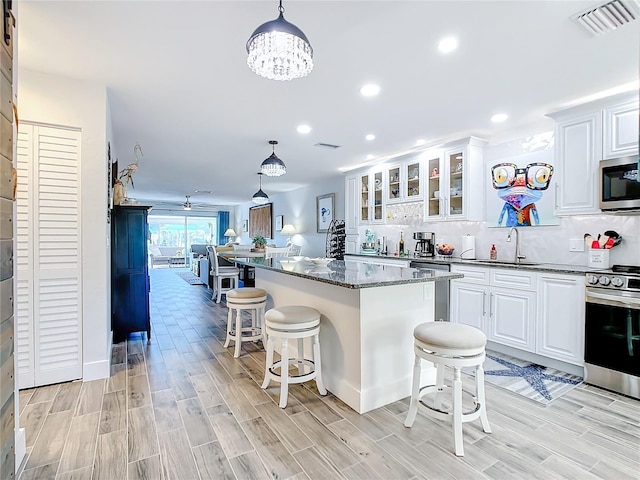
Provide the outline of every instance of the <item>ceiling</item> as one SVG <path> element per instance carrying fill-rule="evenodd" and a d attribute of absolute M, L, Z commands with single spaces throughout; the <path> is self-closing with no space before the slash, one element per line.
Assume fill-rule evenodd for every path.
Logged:
<path fill-rule="evenodd" d="M 263 189 L 269 194 L 293 189 L 340 174 L 346 169 L 412 149 L 419 138 L 431 143 L 475 134 L 492 142 L 504 141 L 533 128 L 552 129 L 552 123 L 543 115 L 592 94 L 638 80 L 640 49 L 640 20 L 598 37 L 592 37 L 569 18 L 595 4 L 591 1 L 284 1 L 286 19 L 304 31 L 314 48 L 314 69 L 308 77 L 287 82 L 267 80 L 254 74 L 246 65 L 246 41 L 257 26 L 277 17 L 277 1 L 23 1 L 19 2 L 18 67 L 85 80 L 107 87 L 114 132 L 113 148 L 121 166 L 134 161 L 133 147 L 138 142 L 144 151 L 130 196 L 152 203 L 158 201 L 183 202 L 188 193 L 194 203 L 229 205 L 247 202 L 257 189 L 260 163 L 272 153 L 268 140 L 279 140 L 275 153 L 288 165 L 285 177 L 263 177 Z M 436 47 L 441 37 L 457 35 L 460 47 L 449 55 L 440 54 Z M 382 90 L 377 97 L 365 98 L 358 92 L 362 84 L 378 83 Z M 503 124 L 493 124 L 489 117 L 502 111 L 510 116 Z M 304 122 L 313 128 L 307 135 L 297 134 L 296 127 Z M 320 142 L 341 146 L 334 150 L 313 146 Z M 194 190 L 213 190 L 211 194 L 194 194 Z M 364 140 L 368 133 L 376 134 L 375 141 Z"/>

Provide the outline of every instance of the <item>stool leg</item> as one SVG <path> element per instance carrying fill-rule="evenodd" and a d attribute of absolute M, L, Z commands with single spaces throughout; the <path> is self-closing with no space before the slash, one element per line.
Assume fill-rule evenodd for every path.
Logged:
<path fill-rule="evenodd" d="M 216 303 L 220 303 L 221 299 L 222 289 L 222 278 L 220 277 L 216 277 L 218 278 L 217 283 L 217 294 Z"/>
<path fill-rule="evenodd" d="M 315 379 L 318 390 L 321 395 L 326 395 L 327 391 L 324 385 L 322 377 L 321 360 L 319 341 L 319 335 L 314 335 L 313 354 L 313 358 L 316 375 Z"/>
<path fill-rule="evenodd" d="M 436 389 L 434 397 L 434 409 L 441 410 L 442 395 L 444 388 L 444 380 L 445 368 L 444 364 L 438 364 L 436 374 Z"/>
<path fill-rule="evenodd" d="M 280 396 L 280 400 L 279 404 L 280 408 L 285 408 L 287 404 L 288 396 L 289 361 L 288 344 L 288 339 L 284 339 L 282 343 L 281 352 L 281 372 L 280 379 L 281 383 Z"/>
<path fill-rule="evenodd" d="M 266 347 L 265 373 L 265 376 L 261 388 L 266 389 L 270 382 L 271 377 L 269 371 L 273 364 L 274 352 L 274 343 L 272 337 L 268 336 Z"/>
<path fill-rule="evenodd" d="M 485 397 L 484 372 L 482 365 L 478 365 L 476 368 L 476 388 L 477 402 L 480 403 L 480 417 L 482 426 L 485 433 L 491 433 L 490 425 L 488 421 Z"/>
<path fill-rule="evenodd" d="M 234 358 L 238 358 L 240 355 L 242 340 L 242 310 L 237 308 L 235 327 L 235 347 Z"/>
<path fill-rule="evenodd" d="M 453 405 L 452 409 L 453 421 L 453 428 L 455 452 L 456 456 L 464 456 L 462 430 L 462 385 L 460 373 L 460 369 L 454 366 L 453 397 Z"/>
<path fill-rule="evenodd" d="M 262 335 L 262 339 L 263 347 L 267 344 L 267 336 L 265 324 L 265 317 L 264 319 L 265 311 L 265 307 L 260 307 L 259 310 L 259 317 L 258 319 Z"/>
<path fill-rule="evenodd" d="M 304 343 L 303 339 L 298 339 L 297 342 L 297 347 L 298 351 L 297 355 L 298 361 L 298 373 L 300 376 L 304 375 L 305 371 L 305 367 L 303 361 L 305 357 L 304 356 Z"/>
<path fill-rule="evenodd" d="M 227 333 L 224 345 L 224 348 L 227 348 L 229 346 L 231 339 L 232 326 L 233 318 L 233 309 L 229 307 L 228 312 L 227 329 Z"/>
<path fill-rule="evenodd" d="M 406 418 L 404 423 L 405 427 L 411 427 L 415 420 L 417 412 L 418 407 L 419 393 L 420 382 L 421 366 L 421 358 L 417 355 L 415 355 L 411 396 L 410 407 Z"/>

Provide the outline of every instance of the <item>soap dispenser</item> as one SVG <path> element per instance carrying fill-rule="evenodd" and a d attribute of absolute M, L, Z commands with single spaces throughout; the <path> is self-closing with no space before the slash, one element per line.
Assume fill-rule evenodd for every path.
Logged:
<path fill-rule="evenodd" d="M 490 259 L 493 260 L 497 260 L 497 251 L 495 245 L 496 244 L 492 244 L 490 251 Z"/>

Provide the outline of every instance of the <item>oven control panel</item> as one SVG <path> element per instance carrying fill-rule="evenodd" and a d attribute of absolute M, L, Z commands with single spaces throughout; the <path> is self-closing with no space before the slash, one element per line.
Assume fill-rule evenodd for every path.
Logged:
<path fill-rule="evenodd" d="M 599 274 L 601 273 L 590 273 L 586 275 L 586 285 L 590 287 L 596 287 L 623 290 L 640 291 L 640 276 L 621 275 L 613 273 Z"/>

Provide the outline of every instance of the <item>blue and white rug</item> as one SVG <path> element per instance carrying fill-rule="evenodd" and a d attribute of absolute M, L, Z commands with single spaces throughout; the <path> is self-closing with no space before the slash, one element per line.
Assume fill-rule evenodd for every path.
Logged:
<path fill-rule="evenodd" d="M 485 381 L 544 404 L 548 404 L 582 383 L 583 378 L 575 375 L 552 368 L 539 365 L 500 353 L 492 351 L 487 351 L 484 365 L 485 375 Z"/>

